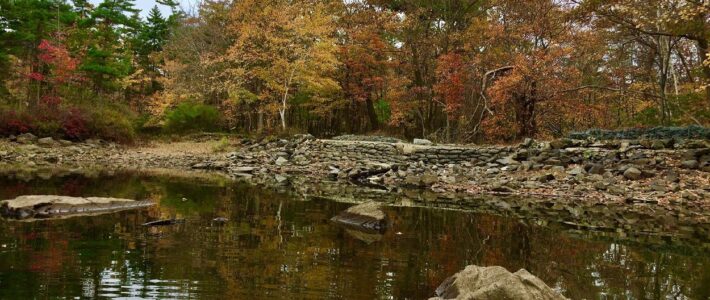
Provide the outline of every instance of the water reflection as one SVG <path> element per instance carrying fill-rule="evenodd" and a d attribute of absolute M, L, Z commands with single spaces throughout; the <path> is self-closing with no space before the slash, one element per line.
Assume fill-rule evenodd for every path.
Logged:
<path fill-rule="evenodd" d="M 0 299 L 12 299 L 68 297 L 149 298 L 234 298 L 341 299 L 420 299 L 428 297 L 442 280 L 468 264 L 501 265 L 513 271 L 525 268 L 572 299 L 708 299 L 710 295 L 710 259 L 702 250 L 690 245 L 648 249 L 643 243 L 631 245 L 582 233 L 572 234 L 553 227 L 530 226 L 513 219 L 489 215 L 417 208 L 391 208 L 386 210 L 393 222 L 393 229 L 379 235 L 357 232 L 331 224 L 328 219 L 349 205 L 327 201 L 301 201 L 282 194 L 227 182 L 192 184 L 185 180 L 121 174 L 92 180 L 76 176 L 44 181 L 0 180 L 0 198 L 10 198 L 22 194 L 54 194 L 104 196 L 155 200 L 160 204 L 153 208 L 93 217 L 30 223 L 0 221 Z M 141 223 L 163 218 L 186 218 L 186 223 L 173 226 L 144 228 Z M 225 225 L 211 222 L 216 217 L 229 218 Z"/>

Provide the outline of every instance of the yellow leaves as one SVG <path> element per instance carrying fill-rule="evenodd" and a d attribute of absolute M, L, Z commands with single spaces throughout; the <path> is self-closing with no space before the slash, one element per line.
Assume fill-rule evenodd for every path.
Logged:
<path fill-rule="evenodd" d="M 323 2 L 310 0 L 290 1 L 281 0 L 268 2 L 248 0 L 236 3 L 231 14 L 234 25 L 229 28 L 237 38 L 228 51 L 229 60 L 239 72 L 243 74 L 243 82 L 232 82 L 240 88 L 253 94 L 259 89 L 259 98 L 276 102 L 281 101 L 284 95 L 290 96 L 296 93 L 296 89 L 301 89 L 317 96 L 321 94 L 332 94 L 340 87 L 332 77 L 338 66 L 338 61 L 335 55 L 337 48 L 333 38 L 335 28 L 332 17 L 326 12 L 327 7 Z"/>
<path fill-rule="evenodd" d="M 135 85 L 144 84 L 149 83 L 152 79 L 150 75 L 146 74 L 145 69 L 139 68 L 133 73 L 128 76 L 121 79 L 119 83 L 122 89 L 127 89 Z"/>

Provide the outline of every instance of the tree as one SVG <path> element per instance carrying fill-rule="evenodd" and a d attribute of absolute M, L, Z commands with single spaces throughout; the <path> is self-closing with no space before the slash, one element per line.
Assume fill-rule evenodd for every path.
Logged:
<path fill-rule="evenodd" d="M 121 86 L 119 80 L 129 75 L 132 71 L 130 45 L 131 41 L 141 24 L 137 18 L 132 16 L 139 12 L 134 7 L 133 0 L 103 0 L 91 14 L 91 26 L 94 30 L 86 51 L 86 57 L 80 69 L 86 72 L 93 82 L 96 89 L 101 92 L 110 92 L 119 90 Z"/>
<path fill-rule="evenodd" d="M 41 99 L 45 105 L 53 106 L 57 105 L 62 101 L 60 88 L 69 86 L 84 79 L 77 73 L 77 68 L 79 61 L 71 56 L 69 52 L 64 45 L 57 43 L 56 44 L 46 40 L 42 40 L 38 46 L 39 52 L 38 57 L 39 61 L 49 69 L 46 75 L 44 73 L 36 72 L 29 74 L 29 78 L 36 81 L 46 83 L 47 87 Z"/>
<path fill-rule="evenodd" d="M 390 91 L 396 88 L 397 74 L 393 71 L 400 63 L 395 54 L 396 49 L 391 40 L 387 39 L 390 32 L 396 29 L 397 23 L 395 14 L 389 11 L 382 11 L 371 5 L 361 2 L 345 3 L 339 25 L 341 29 L 339 59 L 343 64 L 340 79 L 340 83 L 346 99 L 350 99 L 351 113 L 351 130 L 356 130 L 355 125 L 359 123 L 358 119 L 358 106 L 364 103 L 371 129 L 377 129 L 380 122 L 374 105 L 379 101 L 389 106 L 389 100 L 385 99 Z"/>
<path fill-rule="evenodd" d="M 643 67 L 647 77 L 643 82 L 654 85 L 656 91 L 640 91 L 650 101 L 657 103 L 660 123 L 669 124 L 672 120 L 680 107 L 680 103 L 673 103 L 682 91 L 682 78 L 679 71 L 685 69 L 686 79 L 693 86 L 689 91 L 694 94 L 694 90 L 704 90 L 705 106 L 706 111 L 710 109 L 710 64 L 702 64 L 702 61 L 708 58 L 708 42 L 710 38 L 710 3 L 705 1 L 661 0 L 649 1 L 623 0 L 613 1 L 582 1 L 578 10 L 589 15 L 595 26 L 601 29 L 616 32 L 621 42 L 633 41 L 638 49 L 634 63 Z M 674 97 L 668 95 L 670 90 L 674 91 Z M 610 39 L 605 42 L 611 44 L 616 42 Z M 682 51 L 691 48 L 695 51 Z"/>
<path fill-rule="evenodd" d="M 257 96 L 267 110 L 278 112 L 282 129 L 286 129 L 286 115 L 291 97 L 297 92 L 306 94 L 316 99 L 333 95 L 340 89 L 333 76 L 337 65 L 333 18 L 328 14 L 329 4 L 322 1 L 309 0 L 291 1 L 275 1 L 269 2 L 250 0 L 236 2 L 231 12 L 231 23 L 230 31 L 236 38 L 233 45 L 228 49 L 228 59 L 236 68 L 230 71 L 237 78 L 232 83 L 236 88 L 231 91 L 230 96 L 235 97 L 245 90 Z"/>

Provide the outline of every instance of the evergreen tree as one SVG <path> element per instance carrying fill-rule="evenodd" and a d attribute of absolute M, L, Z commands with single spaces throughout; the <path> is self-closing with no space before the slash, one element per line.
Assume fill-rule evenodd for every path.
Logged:
<path fill-rule="evenodd" d="M 83 64 L 81 68 L 88 73 L 96 88 L 105 92 L 116 90 L 120 87 L 120 80 L 132 72 L 130 44 L 132 36 L 137 32 L 141 25 L 140 19 L 134 16 L 140 11 L 135 8 L 132 0 L 104 0 L 92 13 L 92 19 L 94 31 L 93 38 L 89 47 Z"/>

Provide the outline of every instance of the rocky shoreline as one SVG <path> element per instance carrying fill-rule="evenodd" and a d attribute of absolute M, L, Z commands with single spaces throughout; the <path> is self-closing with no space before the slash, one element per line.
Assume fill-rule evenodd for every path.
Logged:
<path fill-rule="evenodd" d="M 215 152 L 209 142 L 176 142 L 127 147 L 99 141 L 76 143 L 25 136 L 0 141 L 0 170 L 7 170 L 14 177 L 31 176 L 32 170 L 62 167 L 66 169 L 144 169 L 157 168 L 220 173 L 249 182 L 289 191 L 304 197 L 319 197 L 351 202 L 373 200 L 392 205 L 417 205 L 469 210 L 511 216 L 537 224 L 552 222 L 575 228 L 605 232 L 624 232 L 631 235 L 649 235 L 710 240 L 710 146 L 708 140 L 645 139 L 639 140 L 582 140 L 562 139 L 549 142 L 528 140 L 513 146 L 437 145 L 423 139 L 408 143 L 393 139 L 347 137 L 343 139 L 321 140 L 308 135 L 298 135 L 288 139 L 265 139 L 258 141 L 235 138 L 226 152 Z"/>

